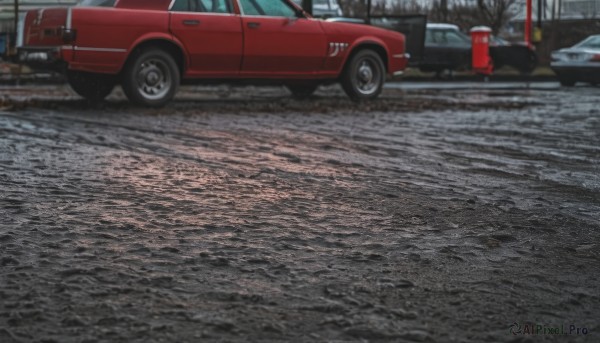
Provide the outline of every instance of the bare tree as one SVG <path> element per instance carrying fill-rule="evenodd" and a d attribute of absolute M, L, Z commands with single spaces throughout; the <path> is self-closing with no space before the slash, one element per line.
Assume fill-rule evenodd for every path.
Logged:
<path fill-rule="evenodd" d="M 358 18 L 366 17 L 367 0 L 339 0 L 339 3 L 342 8 L 344 16 L 355 17 L 360 17 Z"/>
<path fill-rule="evenodd" d="M 479 10 L 480 18 L 483 22 L 482 24 L 485 24 L 490 27 L 496 35 L 502 27 L 507 23 L 510 18 L 509 8 L 515 4 L 516 0 L 477 0 L 477 6 Z"/>
<path fill-rule="evenodd" d="M 443 22 L 447 22 L 448 18 L 448 0 L 440 0 L 439 4 L 441 17 Z"/>
<path fill-rule="evenodd" d="M 398 14 L 414 14 L 416 13 L 427 14 L 429 22 L 447 22 L 456 24 L 465 29 L 478 25 L 485 25 L 490 27 L 495 35 L 508 23 L 511 14 L 509 8 L 515 4 L 517 0 L 476 0 L 475 2 L 467 0 L 435 0 L 431 2 L 425 2 L 418 0 L 408 0 L 396 1 L 388 5 L 386 1 L 381 1 L 373 0 L 373 4 L 372 13 L 389 15 Z M 339 0 L 344 12 L 344 15 L 354 17 L 366 17 L 367 0 Z"/>
<path fill-rule="evenodd" d="M 302 0 L 302 8 L 310 14 L 312 15 L 313 13 L 313 1 L 311 0 Z"/>
<path fill-rule="evenodd" d="M 16 33 L 18 29 L 19 15 L 19 0 L 14 0 L 14 32 Z"/>

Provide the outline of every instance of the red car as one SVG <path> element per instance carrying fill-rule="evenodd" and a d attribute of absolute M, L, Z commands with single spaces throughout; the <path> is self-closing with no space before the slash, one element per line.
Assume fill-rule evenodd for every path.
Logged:
<path fill-rule="evenodd" d="M 101 100 L 109 94 L 117 83 L 121 84 L 126 95 L 134 103 L 149 106 L 162 106 L 173 98 L 182 80 L 219 81 L 247 81 L 266 80 L 286 85 L 296 97 L 306 97 L 313 93 L 319 84 L 339 81 L 350 98 L 357 100 L 375 99 L 380 93 L 387 74 L 401 73 L 406 68 L 408 57 L 405 53 L 405 37 L 400 33 L 363 25 L 328 22 L 311 18 L 290 0 L 84 0 L 80 6 L 68 8 L 54 8 L 28 11 L 23 26 L 20 58 L 24 63 L 58 67 L 65 71 L 71 87 L 80 95 L 91 100 Z"/>

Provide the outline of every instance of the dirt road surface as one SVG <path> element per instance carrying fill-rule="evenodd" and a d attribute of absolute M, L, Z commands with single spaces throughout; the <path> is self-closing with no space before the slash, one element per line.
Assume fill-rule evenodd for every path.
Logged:
<path fill-rule="evenodd" d="M 600 342 L 600 109 L 596 87 L 561 90 L 386 90 L 380 102 L 359 105 L 349 102 L 336 87 L 324 89 L 307 102 L 295 101 L 281 88 L 186 87 L 175 102 L 162 110 L 140 109 L 127 104 L 117 90 L 105 104 L 90 106 L 61 86 L 0 88 L 0 300 L 0 342 L 205 342 L 209 341 L 488 342 Z M 554 335 L 556 327 L 566 334 Z"/>

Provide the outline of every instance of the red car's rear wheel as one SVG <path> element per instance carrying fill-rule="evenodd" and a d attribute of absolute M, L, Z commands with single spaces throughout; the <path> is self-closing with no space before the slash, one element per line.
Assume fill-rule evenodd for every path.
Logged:
<path fill-rule="evenodd" d="M 68 83 L 76 93 L 90 101 L 95 102 L 100 101 L 107 97 L 112 91 L 115 85 L 115 78 L 111 75 L 98 74 L 78 71 L 68 70 L 66 75 Z"/>
<path fill-rule="evenodd" d="M 180 83 L 180 74 L 178 66 L 170 54 L 162 50 L 156 48 L 143 51 L 131 60 L 127 65 L 124 71 L 122 84 L 124 92 L 131 101 L 139 105 L 154 107 L 162 107 L 172 100 L 176 93 Z"/>

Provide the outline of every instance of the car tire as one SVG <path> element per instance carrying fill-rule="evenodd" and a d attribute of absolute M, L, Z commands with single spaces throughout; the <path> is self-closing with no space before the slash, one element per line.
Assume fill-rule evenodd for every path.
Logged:
<path fill-rule="evenodd" d="M 382 90 L 386 75 L 386 70 L 381 58 L 374 50 L 362 50 L 353 55 L 347 63 L 341 77 L 341 85 L 347 95 L 354 101 L 363 101 L 376 99 L 380 94 Z"/>
<path fill-rule="evenodd" d="M 562 86 L 569 87 L 573 87 L 576 83 L 576 81 L 570 78 L 559 78 L 559 81 Z"/>
<path fill-rule="evenodd" d="M 522 66 L 519 68 L 519 72 L 524 75 L 528 75 L 532 73 L 536 68 L 538 64 L 538 60 L 537 55 L 535 52 L 531 52 L 528 56 L 528 60 L 526 65 Z"/>
<path fill-rule="evenodd" d="M 290 84 L 285 87 L 292 93 L 292 97 L 295 99 L 299 100 L 303 100 L 308 98 L 315 92 L 319 85 L 315 84 Z"/>
<path fill-rule="evenodd" d="M 173 57 L 168 53 L 160 49 L 155 48 L 141 51 L 128 62 L 124 70 L 122 82 L 122 86 L 125 93 L 129 100 L 135 104 L 150 107 L 162 107 L 174 98 L 180 83 L 181 78 L 179 69 Z"/>
<path fill-rule="evenodd" d="M 116 82 L 114 76 L 110 75 L 75 71 L 70 70 L 66 72 L 67 81 L 72 89 L 79 95 L 92 102 L 99 102 L 106 98 L 113 90 Z"/>

